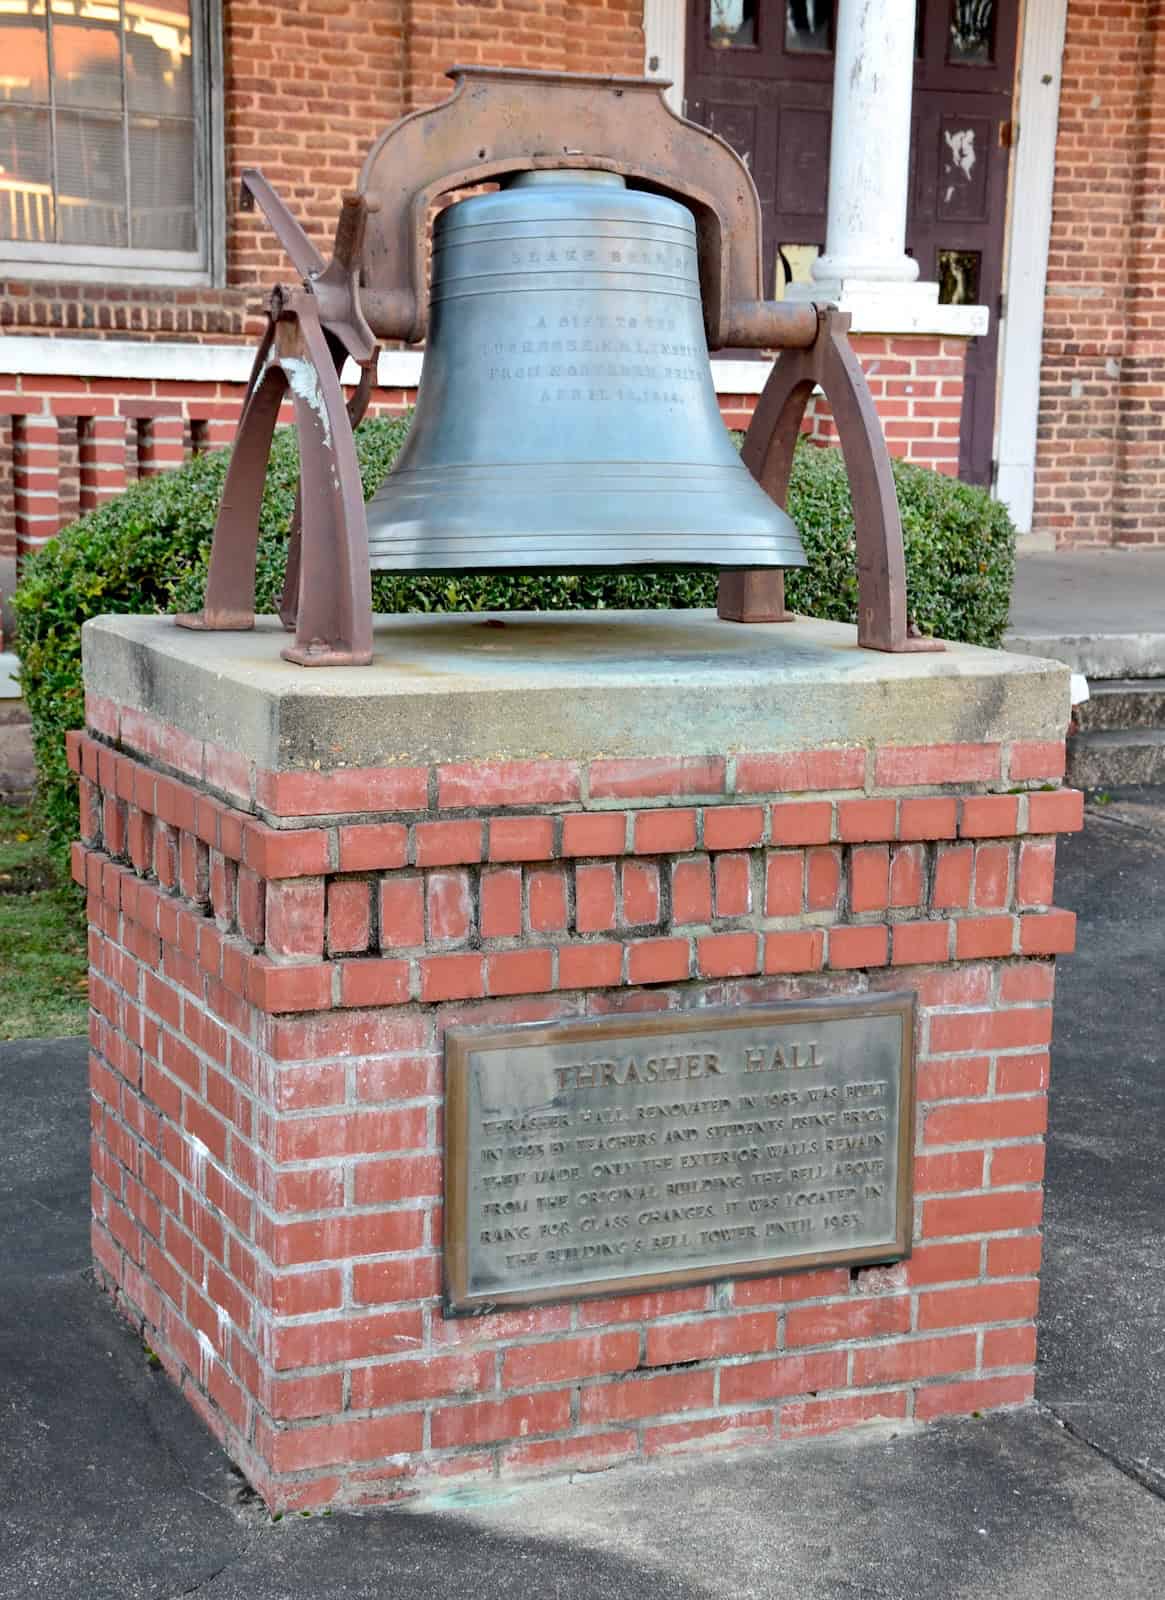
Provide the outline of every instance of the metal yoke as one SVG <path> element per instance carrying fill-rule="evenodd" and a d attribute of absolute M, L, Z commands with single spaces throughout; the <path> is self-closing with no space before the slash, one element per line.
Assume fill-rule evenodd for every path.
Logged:
<path fill-rule="evenodd" d="M 824 391 L 836 419 L 852 494 L 859 580 L 858 645 L 884 651 L 941 650 L 939 642 L 917 637 L 908 625 L 901 525 L 885 440 L 862 371 L 848 339 L 849 318 L 833 307 L 766 301 L 762 292 L 760 200 L 739 156 L 720 137 L 676 115 L 664 101 L 665 80 L 454 66 L 454 92 L 444 103 L 402 118 L 382 135 L 366 158 L 357 193 L 344 195 L 331 261 L 327 264 L 259 171 L 243 173 L 241 205 L 262 210 L 300 276 L 301 286 L 274 291 L 244 406 L 216 523 L 204 610 L 176 618 L 181 627 L 242 630 L 253 626 L 259 512 L 270 445 L 281 400 L 291 390 L 300 442 L 300 488 L 292 521 L 281 620 L 297 636 L 282 656 L 303 665 L 364 665 L 371 660 L 371 597 L 367 528 L 352 429 L 363 414 L 375 376 L 376 340 L 420 341 L 427 326 L 426 255 L 433 207 L 448 193 L 524 171 L 559 167 L 609 171 L 687 205 L 695 216 L 703 311 L 709 348 L 744 347 L 780 350 L 747 432 L 742 458 L 762 487 L 783 506 L 804 411 L 816 385 Z M 787 621 L 782 570 L 722 574 L 717 613 L 729 622 Z M 347 405 L 338 379 L 347 356 L 360 368 L 360 382 Z"/>

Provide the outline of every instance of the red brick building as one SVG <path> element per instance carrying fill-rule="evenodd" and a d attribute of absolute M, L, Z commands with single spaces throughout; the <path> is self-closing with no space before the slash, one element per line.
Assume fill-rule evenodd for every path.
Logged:
<path fill-rule="evenodd" d="M 850 307 L 892 449 L 995 487 L 1024 531 L 1044 545 L 1163 541 L 1157 405 L 1165 396 L 1165 319 L 1155 307 L 1165 95 L 1157 60 L 1161 8 L 1133 0 L 884 0 L 870 37 L 850 0 L 799 0 L 787 9 L 761 0 L 303 0 L 117 0 L 6 0 L 0 25 L 0 589 L 10 587 L 15 557 L 129 479 L 231 438 L 264 289 L 288 268 L 262 221 L 235 211 L 240 171 L 260 164 L 323 245 L 375 133 L 403 113 L 441 98 L 452 61 L 672 78 L 671 103 L 721 132 L 747 156 L 764 203 L 772 293 L 837 291 Z M 727 415 L 746 414 L 767 366 L 725 356 L 713 368 Z M 420 373 L 418 351 L 384 353 L 375 406 L 405 405 Z M 866 103 L 853 73 L 841 98 L 833 95 L 834 72 L 845 49 L 884 75 Z M 883 243 L 843 218 L 845 187 L 865 196 Z M 873 257 L 897 232 L 897 265 Z"/>

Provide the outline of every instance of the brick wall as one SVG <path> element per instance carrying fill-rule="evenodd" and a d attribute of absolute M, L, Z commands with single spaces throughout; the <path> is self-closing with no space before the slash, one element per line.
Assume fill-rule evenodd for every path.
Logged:
<path fill-rule="evenodd" d="M 88 888 L 92 990 L 93 1241 L 101 1277 L 191 1402 L 275 1508 L 384 1502 L 435 1478 L 566 1469 L 678 1449 L 802 1437 L 878 1418 L 919 1419 L 1024 1402 L 1032 1393 L 1053 959 L 1073 942 L 1073 917 L 1052 907 L 1055 832 L 1080 826 L 1080 795 L 1052 787 L 1064 772 L 1062 743 L 832 750 L 749 756 L 267 773 L 242 756 L 90 696 L 88 734 L 69 736 L 83 804 L 74 875 Z M 914 1253 L 893 1268 L 810 1271 L 448 1321 L 441 1311 L 441 1042 L 445 1027 L 882 990 L 912 989 L 919 997 Z"/>
<path fill-rule="evenodd" d="M 136 478 L 176 466 L 195 453 L 231 443 L 245 391 L 242 383 L 193 383 L 164 379 L 128 381 L 0 375 L 0 462 L 9 465 L 7 499 L 0 489 L 0 556 L 29 554 L 84 511 L 119 493 Z M 957 476 L 965 341 L 861 335 L 854 340 L 893 454 Z M 838 439 L 827 402 L 819 395 L 810 402 L 804 429 L 815 442 L 834 445 Z M 415 401 L 415 390 L 375 389 L 370 399 L 369 414 L 398 414 Z M 755 395 L 721 395 L 721 410 L 729 427 L 746 429 L 754 408 Z M 293 421 L 289 404 L 280 420 Z"/>
<path fill-rule="evenodd" d="M 1162 225 L 1158 216 L 1165 123 L 1165 80 L 1161 58 L 1161 7 L 1157 0 L 1123 0 L 1113 5 L 1070 0 L 1063 68 L 1052 231 L 1050 243 L 1033 526 L 1071 544 L 1165 542 L 1165 475 L 1161 467 L 1161 414 L 1165 396 L 1165 314 L 1158 309 Z"/>

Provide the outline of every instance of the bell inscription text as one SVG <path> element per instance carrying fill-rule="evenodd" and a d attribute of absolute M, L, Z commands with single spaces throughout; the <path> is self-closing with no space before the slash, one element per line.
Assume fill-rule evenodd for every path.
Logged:
<path fill-rule="evenodd" d="M 913 995 L 888 996 L 488 1029 L 456 1029 L 447 1033 L 445 1264 L 447 1307 L 471 1311 L 837 1263 L 886 1262 L 908 1254 L 911 1222 L 911 1177 Z"/>

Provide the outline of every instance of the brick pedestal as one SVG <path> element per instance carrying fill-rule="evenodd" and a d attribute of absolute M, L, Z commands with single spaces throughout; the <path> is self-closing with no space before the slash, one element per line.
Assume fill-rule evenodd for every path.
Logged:
<path fill-rule="evenodd" d="M 936 656 L 884 657 L 856 650 L 850 628 L 808 623 L 739 629 L 700 613 L 640 616 L 393 619 L 379 631 L 373 668 L 314 674 L 279 663 L 276 627 L 245 635 L 182 634 L 166 619 L 108 619 L 86 626 L 88 731 L 70 741 L 83 802 L 75 875 L 88 887 L 92 978 L 93 1240 L 100 1278 L 273 1509 L 386 1502 L 436 1478 L 584 1468 L 666 1451 L 798 1438 L 879 1418 L 918 1420 L 1025 1402 L 1032 1396 L 1053 956 L 1072 947 L 1074 917 L 1052 907 L 1055 833 L 1081 825 L 1080 795 L 1061 788 L 1068 669 L 960 646 Z M 894 1267 L 823 1269 L 449 1320 L 441 1312 L 443 1030 L 448 1027 L 892 990 L 918 993 L 914 1251 Z"/>

